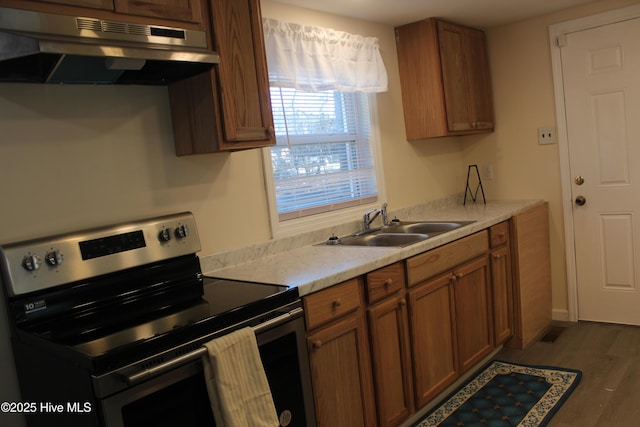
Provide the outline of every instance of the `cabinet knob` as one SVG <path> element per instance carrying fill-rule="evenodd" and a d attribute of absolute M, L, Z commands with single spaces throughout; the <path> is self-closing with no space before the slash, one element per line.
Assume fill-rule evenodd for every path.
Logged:
<path fill-rule="evenodd" d="M 318 340 L 314 341 L 313 341 L 312 345 L 313 349 L 320 349 L 322 346 L 322 341 Z"/>
<path fill-rule="evenodd" d="M 458 280 L 463 278 L 465 276 L 462 273 L 458 272 L 456 273 L 455 274 L 455 278 L 458 279 Z"/>
<path fill-rule="evenodd" d="M 390 278 L 389 278 L 384 281 L 383 286 L 386 290 L 387 289 L 393 284 L 393 280 Z"/>
<path fill-rule="evenodd" d="M 505 254 L 493 254 L 493 258 L 496 259 L 496 260 L 501 258 L 505 256 Z"/>
<path fill-rule="evenodd" d="M 332 302 L 332 309 L 335 310 L 341 306 L 342 304 L 340 297 Z"/>
<path fill-rule="evenodd" d="M 406 306 L 407 304 L 406 300 L 403 298 L 401 298 L 398 302 L 399 306 L 402 307 Z"/>

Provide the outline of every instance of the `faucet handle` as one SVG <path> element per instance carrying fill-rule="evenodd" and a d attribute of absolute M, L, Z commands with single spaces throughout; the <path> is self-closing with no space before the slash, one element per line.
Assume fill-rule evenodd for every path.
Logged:
<path fill-rule="evenodd" d="M 387 209 L 388 204 L 386 202 L 382 205 L 381 209 L 383 224 L 385 227 L 389 225 L 389 223 Z"/>

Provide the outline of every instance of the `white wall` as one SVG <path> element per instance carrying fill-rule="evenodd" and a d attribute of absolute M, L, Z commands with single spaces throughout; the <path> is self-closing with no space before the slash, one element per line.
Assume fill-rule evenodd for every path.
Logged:
<path fill-rule="evenodd" d="M 250 150 L 237 153 L 176 157 L 174 153 L 170 113 L 166 87 L 73 86 L 18 84 L 0 84 L 0 225 L 0 244 L 122 221 L 188 210 L 194 212 L 202 242 L 202 256 L 270 239 L 270 234 L 260 150 Z M 394 209 L 419 203 L 462 191 L 466 169 L 462 170 L 460 143 L 453 138 L 410 144 L 405 139 L 393 28 L 285 6 L 266 0 L 263 7 L 265 16 L 325 26 L 379 38 L 383 57 L 389 72 L 389 92 L 378 95 L 379 125 L 389 205 Z M 16 400 L 17 394 L 4 313 L 0 314 L 0 401 Z M 7 416 L 0 413 L 0 425 L 8 425 Z"/>
<path fill-rule="evenodd" d="M 500 199 L 541 198 L 549 201 L 550 211 L 553 306 L 556 318 L 566 316 L 568 311 L 563 216 L 558 145 L 538 145 L 537 132 L 538 127 L 557 127 L 548 29 L 549 25 L 599 13 L 638 3 L 638 0 L 600 0 L 583 6 L 488 30 L 488 38 L 496 118 L 496 129 L 493 134 L 466 138 L 463 143 L 463 163 L 493 164 L 494 180 L 482 182 L 489 196 Z"/>
<path fill-rule="evenodd" d="M 270 239 L 259 149 L 236 153 L 179 157 L 174 156 L 170 115 L 166 88 L 146 87 L 106 87 L 0 84 L 0 243 L 121 221 L 188 210 L 196 214 L 204 255 Z M 405 139 L 393 27 L 289 7 L 271 0 L 263 0 L 263 16 L 338 29 L 379 38 L 383 57 L 389 73 L 389 92 L 378 95 L 379 123 L 388 200 L 391 208 L 404 207 L 463 191 L 467 163 L 494 164 L 495 179 L 485 184 L 488 199 L 541 197 L 550 201 L 552 213 L 552 247 L 555 309 L 566 309 L 566 285 L 564 281 L 564 259 L 557 146 L 537 147 L 535 132 L 539 126 L 555 125 L 555 117 L 546 29 L 549 24 L 619 7 L 636 1 L 604 0 L 565 12 L 488 31 L 494 85 L 497 127 L 495 134 L 473 137 L 440 139 L 408 143 Z M 16 399 L 6 325 L 3 315 L 0 324 L 0 401 Z M 0 413 L 0 424 L 6 425 L 6 417 Z"/>

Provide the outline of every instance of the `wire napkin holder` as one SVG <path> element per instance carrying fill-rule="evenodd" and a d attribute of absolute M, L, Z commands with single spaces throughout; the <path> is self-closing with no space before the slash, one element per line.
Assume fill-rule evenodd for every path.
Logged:
<path fill-rule="evenodd" d="M 477 201 L 478 195 L 478 191 L 481 191 L 483 201 L 486 206 L 486 200 L 478 167 L 476 164 L 468 165 L 468 171 L 465 192 L 464 198 L 463 205 L 466 205 L 467 195 L 468 194 L 474 203 Z M 470 184 L 470 180 L 472 180 L 477 176 L 477 184 L 475 190 L 476 191 L 472 191 Z M 472 176 L 472 169 L 475 170 L 475 177 Z"/>

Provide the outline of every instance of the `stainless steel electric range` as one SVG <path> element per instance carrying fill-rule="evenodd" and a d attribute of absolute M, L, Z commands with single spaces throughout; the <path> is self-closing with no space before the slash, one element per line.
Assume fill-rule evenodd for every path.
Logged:
<path fill-rule="evenodd" d="M 296 288 L 267 284 L 230 281 L 203 276 L 197 254 L 200 246 L 195 219 L 191 213 L 180 213 L 0 246 L 1 275 L 12 337 L 12 344 L 20 385 L 25 415 L 30 426 L 203 426 L 214 426 L 202 372 L 201 359 L 205 342 L 246 326 L 253 327 L 282 426 L 315 426 L 302 307 Z"/>

